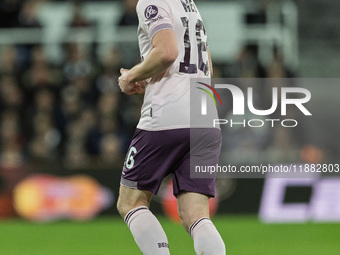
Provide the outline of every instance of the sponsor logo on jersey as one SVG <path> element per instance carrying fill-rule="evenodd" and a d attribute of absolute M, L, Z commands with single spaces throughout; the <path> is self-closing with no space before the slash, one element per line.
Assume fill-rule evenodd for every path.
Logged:
<path fill-rule="evenodd" d="M 145 18 L 147 19 L 151 19 L 155 17 L 158 13 L 158 9 L 157 7 L 153 5 L 149 5 L 145 10 Z"/>
<path fill-rule="evenodd" d="M 149 19 L 148 23 L 147 24 L 149 27 L 155 22 L 159 20 L 165 19 L 160 15 L 159 16 L 152 19 Z"/>

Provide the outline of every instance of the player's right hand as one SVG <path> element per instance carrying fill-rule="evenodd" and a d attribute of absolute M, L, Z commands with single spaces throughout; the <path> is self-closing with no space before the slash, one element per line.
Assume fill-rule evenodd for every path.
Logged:
<path fill-rule="evenodd" d="M 120 68 L 121 75 L 118 79 L 118 84 L 122 92 L 128 95 L 140 94 L 144 94 L 147 83 L 146 81 L 143 81 L 132 83 L 128 81 L 128 74 L 130 70 L 128 69 Z"/>

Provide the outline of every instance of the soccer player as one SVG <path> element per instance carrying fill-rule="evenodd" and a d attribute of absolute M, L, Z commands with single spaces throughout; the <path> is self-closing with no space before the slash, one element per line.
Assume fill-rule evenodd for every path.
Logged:
<path fill-rule="evenodd" d="M 209 218 L 209 198 L 214 196 L 215 179 L 190 178 L 190 163 L 212 165 L 217 164 L 221 146 L 221 131 L 216 128 L 190 128 L 190 78 L 209 78 L 212 73 L 212 67 L 204 24 L 195 4 L 192 0 L 139 0 L 136 8 L 139 20 L 138 33 L 139 45 L 142 61 L 131 69 L 121 69 L 121 75 L 118 80 L 121 91 L 127 95 L 144 94 L 144 101 L 141 112 L 141 117 L 129 148 L 122 171 L 120 192 L 117 204 L 117 208 L 132 233 L 136 242 L 143 254 L 170 254 L 167 237 L 159 222 L 149 209 L 149 205 L 153 194 L 157 194 L 162 181 L 167 174 L 172 174 L 174 193 L 177 199 L 179 216 L 186 231 L 192 236 L 196 253 L 200 255 L 225 255 L 225 245 L 219 233 Z M 190 148 L 190 137 L 194 134 L 195 143 L 198 147 Z"/>

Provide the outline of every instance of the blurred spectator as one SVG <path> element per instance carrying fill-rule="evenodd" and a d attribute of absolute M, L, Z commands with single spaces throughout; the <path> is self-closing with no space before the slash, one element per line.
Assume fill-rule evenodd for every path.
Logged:
<path fill-rule="evenodd" d="M 136 13 L 136 7 L 138 0 L 125 0 L 123 1 L 124 9 L 123 14 L 120 19 L 118 23 L 119 26 L 137 26 L 139 22 L 138 21 L 138 17 Z"/>
<path fill-rule="evenodd" d="M 72 27 L 87 27 L 91 25 L 91 23 L 83 16 L 82 11 L 82 2 L 80 1 L 72 1 L 73 3 L 72 10 L 73 14 L 72 15 L 72 19 L 69 25 Z"/>
<path fill-rule="evenodd" d="M 38 64 L 47 64 L 48 62 L 48 60 L 43 47 L 42 45 L 37 45 L 36 47 L 32 48 L 31 53 L 31 65 Z"/>
<path fill-rule="evenodd" d="M 100 118 L 104 118 L 117 116 L 118 107 L 119 97 L 118 93 L 117 93 L 113 91 L 107 91 L 101 95 L 98 101 L 97 110 L 98 108 L 98 114 Z"/>
<path fill-rule="evenodd" d="M 38 0 L 27 0 L 29 1 L 24 1 L 22 8 L 19 15 L 19 22 L 21 27 L 28 27 L 32 28 L 37 27 L 41 27 L 41 25 L 37 17 L 37 10 L 38 4 L 42 1 Z"/>
<path fill-rule="evenodd" d="M 7 108 L 9 109 L 22 110 L 23 104 L 23 96 L 22 92 L 19 87 L 17 82 L 13 76 L 7 75 L 0 78 L 0 85 L 1 83 L 0 90 L 0 109 L 2 108 L 6 109 Z"/>
<path fill-rule="evenodd" d="M 258 51 L 257 46 L 253 45 L 246 45 L 239 54 L 236 61 L 235 65 L 234 65 L 229 72 L 228 76 L 232 77 L 249 78 L 261 78 L 265 76 L 263 68 L 259 62 L 258 57 Z"/>
<path fill-rule="evenodd" d="M 273 129 L 273 133 L 272 144 L 266 149 L 265 153 L 265 157 L 269 163 L 292 163 L 299 162 L 300 158 L 299 157 L 299 150 L 300 152 L 298 145 L 294 141 L 291 131 L 291 129 L 278 126 Z"/>
<path fill-rule="evenodd" d="M 112 91 L 108 91 L 103 93 L 98 100 L 97 105 L 97 113 L 96 111 L 97 119 L 97 125 L 92 127 L 89 131 L 88 142 L 88 148 L 90 153 L 96 155 L 100 153 L 100 145 L 102 137 L 109 133 L 113 133 L 117 134 L 120 128 L 118 120 L 118 109 L 119 97 L 117 93 Z"/>
<path fill-rule="evenodd" d="M 0 54 L 0 74 L 3 74 L 16 75 L 19 73 L 20 69 L 20 64 L 18 60 L 19 59 L 17 55 L 18 55 L 17 49 L 16 47 L 11 45 L 6 45 L 8 46 L 2 46 L 0 49 L 1 49 Z"/>
<path fill-rule="evenodd" d="M 71 43 L 66 46 L 67 48 L 67 58 L 64 64 L 63 65 L 63 73 L 67 80 L 72 80 L 79 76 L 84 77 L 91 78 L 94 74 L 94 67 L 92 63 L 89 59 L 88 53 L 87 50 L 84 45 L 79 44 L 75 43 Z"/>
<path fill-rule="evenodd" d="M 4 158 L 1 156 L 7 155 L 6 153 L 10 153 L 12 155 L 16 154 L 15 158 L 21 159 L 17 162 L 20 163 L 22 160 L 22 154 L 25 143 L 24 137 L 22 136 L 19 128 L 20 126 L 20 116 L 16 111 L 12 110 L 7 110 L 2 112 L 0 128 L 0 149 L 1 147 L 0 153 L 2 160 L 8 159 L 12 159 L 14 157 Z M 1 161 L 2 163 L 7 162 L 8 161 Z M 15 163 L 11 161 L 11 165 Z"/>
<path fill-rule="evenodd" d="M 88 134 L 88 130 L 82 127 L 83 123 L 81 118 L 78 118 L 74 120 L 69 122 L 67 126 L 67 140 L 70 141 L 85 143 Z"/>
<path fill-rule="evenodd" d="M 89 106 L 93 105 L 95 103 L 96 97 L 96 93 L 94 93 L 91 81 L 88 77 L 84 76 L 77 76 L 79 77 L 75 77 L 70 85 L 76 89 L 77 93 L 79 96 L 80 100 L 84 102 L 84 105 Z"/>
<path fill-rule="evenodd" d="M 20 119 L 18 113 L 14 110 L 6 110 L 2 112 L 0 123 L 0 219 L 3 217 L 9 217 L 15 215 L 14 209 L 12 203 L 12 191 L 14 187 L 19 180 L 25 175 L 25 171 L 24 166 L 25 159 L 23 151 L 24 149 L 25 141 L 23 137 L 20 133 Z"/>
<path fill-rule="evenodd" d="M 30 90 L 39 88 L 44 87 L 56 88 L 60 86 L 61 80 L 60 72 L 49 65 L 46 61 L 44 55 L 43 50 L 40 46 L 32 51 L 31 64 L 28 70 L 24 73 L 23 78 L 23 84 L 26 89 Z"/>
<path fill-rule="evenodd" d="M 283 58 L 280 54 L 277 48 L 275 48 L 273 54 L 273 59 L 272 61 L 267 68 L 266 73 L 267 71 L 267 77 L 270 78 L 290 78 L 294 77 L 293 73 L 288 70 L 284 64 Z"/>
<path fill-rule="evenodd" d="M 26 109 L 25 118 L 24 118 L 27 123 L 33 122 L 32 121 L 36 115 L 41 114 L 45 114 L 50 116 L 52 121 L 55 122 L 56 118 L 56 99 L 55 94 L 52 89 L 46 88 L 43 88 L 36 90 L 33 95 L 33 99 L 29 105 Z M 31 136 L 34 132 L 33 131 L 33 125 L 30 130 L 27 130 L 27 135 Z"/>
<path fill-rule="evenodd" d="M 44 161 L 49 160 L 55 159 L 58 154 L 58 147 L 60 143 L 61 139 L 60 132 L 56 129 L 54 125 L 53 120 L 49 114 L 41 112 L 36 114 L 33 118 L 33 136 L 32 140 L 29 145 L 29 152 L 31 156 L 35 159 Z"/>
<path fill-rule="evenodd" d="M 66 147 L 63 161 L 66 168 L 73 170 L 80 170 L 85 169 L 89 167 L 89 159 L 84 149 L 84 145 L 80 142 L 75 141 L 71 141 L 66 144 Z"/>
<path fill-rule="evenodd" d="M 60 109 L 58 109 L 57 118 L 57 126 L 64 136 L 66 134 L 67 124 L 76 119 L 80 115 L 83 104 L 80 100 L 79 94 L 78 94 L 76 89 L 72 86 L 70 85 L 66 87 L 61 91 L 61 96 Z"/>
<path fill-rule="evenodd" d="M 40 113 L 46 113 L 50 115 L 54 115 L 55 103 L 55 97 L 52 91 L 46 88 L 44 88 L 39 90 L 35 93 L 34 104 L 35 108 L 35 112 Z"/>
<path fill-rule="evenodd" d="M 268 141 L 269 131 L 268 127 L 265 126 L 261 128 L 252 128 L 247 125 L 248 120 L 252 119 L 252 115 L 248 112 L 245 116 L 236 116 L 231 113 L 225 119 L 232 120 L 234 124 L 223 125 L 222 127 L 224 135 L 223 136 L 223 146 L 221 159 L 223 159 L 225 164 L 256 164 L 264 160 L 262 156 L 263 149 Z M 259 115 L 256 119 L 261 119 Z M 264 117 L 262 119 L 264 122 Z"/>
<path fill-rule="evenodd" d="M 116 134 L 111 133 L 109 133 L 102 137 L 102 138 L 100 142 L 100 153 L 99 164 L 104 166 L 105 167 L 112 168 L 116 165 L 121 165 L 123 156 L 121 148 L 121 146 L 120 141 Z"/>
<path fill-rule="evenodd" d="M 118 82 L 117 82 L 120 75 L 121 60 L 121 56 L 119 48 L 115 47 L 112 47 L 102 58 L 102 69 L 100 74 L 96 79 L 96 83 L 95 81 L 97 91 L 101 93 L 105 93 L 107 91 L 114 90 L 118 92 L 119 92 Z"/>

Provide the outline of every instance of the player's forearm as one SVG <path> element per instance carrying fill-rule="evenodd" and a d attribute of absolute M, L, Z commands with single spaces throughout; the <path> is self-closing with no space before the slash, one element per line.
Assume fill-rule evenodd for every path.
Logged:
<path fill-rule="evenodd" d="M 130 71 L 129 76 L 129 80 L 132 82 L 136 82 L 148 79 L 163 72 L 167 70 L 176 59 L 178 54 L 178 50 L 169 50 L 162 48 L 158 47 L 152 49 L 146 59 L 141 63 L 133 67 Z"/>

